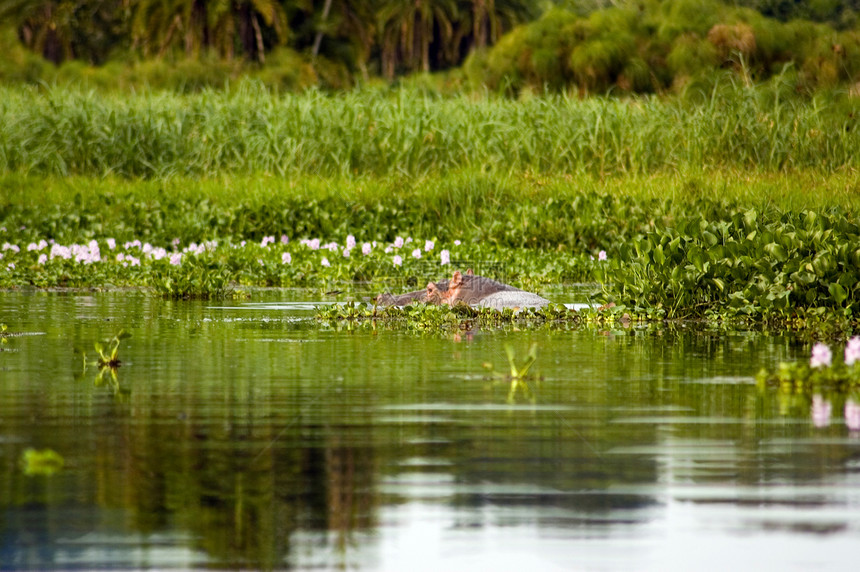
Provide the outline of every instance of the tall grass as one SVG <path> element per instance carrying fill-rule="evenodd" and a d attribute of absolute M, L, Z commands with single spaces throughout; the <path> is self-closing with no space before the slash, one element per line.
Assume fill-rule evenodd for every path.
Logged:
<path fill-rule="evenodd" d="M 490 172 L 540 172 L 641 173 L 684 168 L 751 168 L 773 171 L 808 168 L 829 172 L 860 166 L 860 132 L 856 126 L 860 104 L 851 99 L 779 97 L 778 88 L 725 85 L 701 95 L 697 104 L 685 100 L 586 98 L 557 95 L 519 101 L 491 98 L 442 98 L 411 90 L 361 90 L 335 95 L 312 92 L 296 95 L 278 95 L 255 83 L 244 82 L 226 91 L 184 95 L 170 93 L 111 95 L 57 88 L 0 88 L 0 172 L 14 173 L 158 178 L 232 173 L 311 174 L 324 176 L 397 175 L 415 176 L 472 167 Z"/>

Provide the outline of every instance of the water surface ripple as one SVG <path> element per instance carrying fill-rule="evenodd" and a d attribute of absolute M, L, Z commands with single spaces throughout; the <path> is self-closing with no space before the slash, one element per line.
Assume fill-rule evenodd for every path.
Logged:
<path fill-rule="evenodd" d="M 249 302 L 169 302 L 138 293 L 0 293 L 0 319 L 12 332 L 40 334 L 8 337 L 0 353 L 0 569 L 361 569 L 384 570 L 621 570 L 846 569 L 860 549 L 860 434 L 848 430 L 840 412 L 846 396 L 825 396 L 834 411 L 827 423 L 812 423 L 809 398 L 756 389 L 753 374 L 782 360 L 805 359 L 809 347 L 788 335 L 725 331 L 626 329 L 622 327 L 417 333 L 401 329 L 323 326 L 312 320 L 313 299 L 301 292 L 261 291 Z M 490 376 L 483 363 L 508 371 L 504 344 L 512 344 L 521 360 L 533 341 L 539 345 L 534 377 L 523 386 Z M 132 333 L 118 349 L 122 364 L 113 375 L 83 364 L 95 358 L 93 343 L 122 329 Z M 56 472 L 23 463 L 25 449 L 55 450 L 64 461 Z"/>

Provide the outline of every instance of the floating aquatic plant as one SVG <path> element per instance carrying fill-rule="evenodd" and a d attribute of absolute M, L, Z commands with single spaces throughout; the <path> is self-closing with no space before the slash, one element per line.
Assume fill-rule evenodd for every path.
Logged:
<path fill-rule="evenodd" d="M 100 355 L 97 363 L 100 368 L 108 367 L 113 368 L 118 368 L 121 364 L 118 358 L 118 351 L 121 340 L 131 337 L 131 334 L 121 329 L 114 337 L 107 341 L 99 341 L 95 342 L 95 346 L 96 352 Z"/>
<path fill-rule="evenodd" d="M 464 305 L 453 306 L 415 303 L 402 307 L 395 306 L 381 307 L 358 302 L 316 307 L 315 319 L 327 324 L 349 323 L 357 326 L 417 329 L 422 330 L 443 328 L 452 329 L 497 328 L 506 326 L 567 328 L 588 325 L 604 326 L 611 325 L 629 326 L 635 323 L 641 324 L 652 320 L 647 313 L 633 315 L 622 306 L 576 309 L 557 304 L 550 304 L 542 308 L 506 309 L 475 308 Z"/>
<path fill-rule="evenodd" d="M 605 298 L 635 308 L 662 308 L 668 318 L 720 318 L 738 316 L 764 321 L 799 323 L 817 319 L 856 320 L 860 313 L 860 298 L 850 295 L 860 287 L 860 226 L 850 217 L 838 212 L 820 213 L 810 210 L 782 213 L 769 210 L 740 209 L 719 221 L 702 214 L 681 217 L 670 224 L 657 224 L 654 229 L 622 245 L 617 256 L 597 268 L 605 289 Z"/>
<path fill-rule="evenodd" d="M 849 340 L 844 348 L 843 359 L 834 363 L 832 350 L 825 344 L 821 342 L 814 344 L 809 361 L 791 363 L 781 362 L 774 371 L 763 369 L 757 374 L 757 381 L 761 387 L 774 386 L 785 392 L 808 393 L 820 392 L 824 389 L 844 393 L 860 390 L 860 353 L 860 337 L 856 336 Z"/>
<path fill-rule="evenodd" d="M 29 476 L 43 475 L 48 476 L 55 474 L 63 468 L 65 462 L 62 456 L 58 453 L 50 449 L 45 449 L 39 450 L 32 448 L 27 448 L 22 453 L 20 459 L 20 465 L 24 473 Z"/>
<path fill-rule="evenodd" d="M 501 381 L 510 381 L 510 387 L 507 399 L 508 403 L 513 403 L 516 399 L 516 394 L 521 390 L 528 400 L 534 401 L 534 395 L 528 384 L 528 379 L 536 379 L 535 376 L 529 376 L 528 372 L 537 360 L 537 343 L 533 342 L 530 346 L 527 355 L 522 364 L 517 365 L 515 351 L 512 344 L 505 344 L 505 350 L 508 361 L 509 368 L 509 375 L 494 371 L 494 365 L 490 362 L 484 362 L 483 367 L 489 371 L 496 380 Z"/>
<path fill-rule="evenodd" d="M 97 341 L 94 345 L 98 357 L 96 361 L 91 362 L 87 360 L 87 355 L 85 351 L 77 348 L 74 350 L 82 355 L 82 362 L 83 368 L 77 379 L 82 379 L 86 377 L 90 365 L 99 368 L 93 381 L 96 387 L 109 386 L 115 395 L 127 394 L 128 390 L 121 387 L 118 380 L 118 369 L 122 364 L 118 357 L 119 347 L 122 340 L 131 337 L 131 334 L 121 329 L 114 337 L 106 341 Z"/>

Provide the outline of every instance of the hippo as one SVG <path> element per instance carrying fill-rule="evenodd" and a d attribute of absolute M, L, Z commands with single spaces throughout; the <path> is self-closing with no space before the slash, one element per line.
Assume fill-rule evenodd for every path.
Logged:
<path fill-rule="evenodd" d="M 378 306 L 388 306 L 392 305 L 403 306 L 416 302 L 420 302 L 437 305 L 444 304 L 451 306 L 462 304 L 499 310 L 506 308 L 545 307 L 550 301 L 540 296 L 488 278 L 474 275 L 470 268 L 465 274 L 455 271 L 451 280 L 444 279 L 436 282 L 430 282 L 425 289 L 397 295 L 385 293 L 377 297 L 376 302 Z"/>
<path fill-rule="evenodd" d="M 462 275 L 459 271 L 455 271 L 451 280 L 447 280 L 436 283 L 428 283 L 426 291 L 426 301 L 430 303 L 445 304 L 452 306 L 461 303 L 468 305 L 476 304 L 489 295 L 501 292 L 523 292 L 519 289 L 485 277 L 470 274 Z"/>
<path fill-rule="evenodd" d="M 507 308 L 542 307 L 548 305 L 550 301 L 537 295 L 496 281 L 485 277 L 470 275 L 463 276 L 459 271 L 455 271 L 451 280 L 443 285 L 441 281 L 437 284 L 428 283 L 425 299 L 428 303 L 445 304 L 452 306 L 463 304 L 479 307 L 487 307 L 499 310 Z"/>
<path fill-rule="evenodd" d="M 436 295 L 431 299 L 427 298 L 428 288 L 398 295 L 387 293 L 380 294 L 375 300 L 377 306 L 404 306 L 416 302 L 430 303 L 438 305 L 442 302 Z M 444 291 L 448 289 L 448 280 L 444 279 L 435 283 L 436 287 Z M 470 278 L 474 275 L 471 268 L 466 271 L 465 278 Z"/>

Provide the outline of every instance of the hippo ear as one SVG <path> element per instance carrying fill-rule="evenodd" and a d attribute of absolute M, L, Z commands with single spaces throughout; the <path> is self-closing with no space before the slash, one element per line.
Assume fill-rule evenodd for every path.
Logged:
<path fill-rule="evenodd" d="M 473 269 L 472 268 L 468 268 L 466 272 L 466 275 L 470 275 L 470 276 L 474 275 Z"/>
<path fill-rule="evenodd" d="M 459 287 L 462 283 L 462 275 L 459 271 L 455 271 L 451 280 L 449 284 L 449 290 Z"/>

